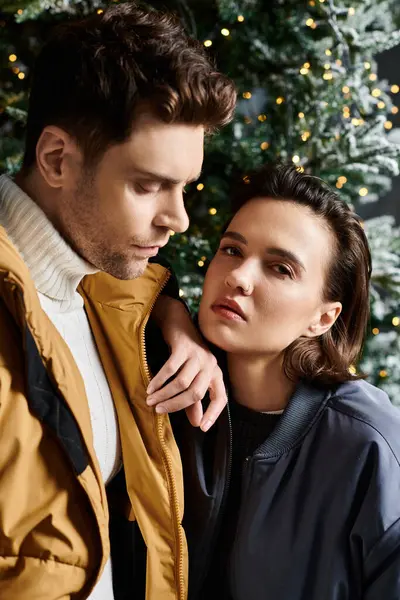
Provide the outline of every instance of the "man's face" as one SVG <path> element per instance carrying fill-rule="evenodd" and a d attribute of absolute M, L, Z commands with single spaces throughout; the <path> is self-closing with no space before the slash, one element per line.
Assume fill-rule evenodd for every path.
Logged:
<path fill-rule="evenodd" d="M 77 252 L 85 259 L 96 267 L 120 279 L 134 279 L 144 272 L 149 258 L 156 255 L 159 249 L 167 243 L 171 232 L 184 232 L 189 224 L 183 200 L 184 186 L 199 177 L 203 159 L 204 127 L 185 124 L 166 124 L 147 114 L 142 114 L 137 120 L 130 138 L 124 143 L 110 147 L 92 172 L 87 174 L 82 167 L 82 160 L 70 160 L 71 181 L 63 190 L 57 218 L 61 232 Z"/>

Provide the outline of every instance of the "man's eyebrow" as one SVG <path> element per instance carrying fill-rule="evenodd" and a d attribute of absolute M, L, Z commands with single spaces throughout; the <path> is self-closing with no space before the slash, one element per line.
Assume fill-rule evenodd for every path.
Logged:
<path fill-rule="evenodd" d="M 291 251 L 287 250 L 283 248 L 275 247 L 269 247 L 265 249 L 266 254 L 270 254 L 285 258 L 298 265 L 302 270 L 307 271 L 303 263 L 297 255 Z M 227 238 L 232 239 L 241 243 L 248 246 L 248 242 L 246 238 L 241 234 L 237 232 L 233 231 L 227 231 L 222 235 L 221 239 Z"/>
<path fill-rule="evenodd" d="M 161 173 L 158 173 L 150 171 L 138 169 L 137 172 L 138 173 L 147 177 L 164 182 L 170 183 L 176 185 L 177 185 L 183 182 L 181 180 L 177 180 L 170 177 Z M 191 183 L 195 181 L 201 176 L 201 171 L 197 176 L 190 180 L 185 183 L 187 184 Z"/>

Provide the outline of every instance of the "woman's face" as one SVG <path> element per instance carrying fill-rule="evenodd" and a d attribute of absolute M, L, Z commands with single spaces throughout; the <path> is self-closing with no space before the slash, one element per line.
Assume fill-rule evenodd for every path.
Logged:
<path fill-rule="evenodd" d="M 265 198 L 255 198 L 244 205 L 233 218 L 221 240 L 219 248 L 209 267 L 205 280 L 199 314 L 200 329 L 209 341 L 227 352 L 277 356 L 295 340 L 301 336 L 316 337 L 330 328 L 341 311 L 340 302 L 323 302 L 323 290 L 327 271 L 334 254 L 334 238 L 325 221 L 306 207 L 291 202 Z"/>

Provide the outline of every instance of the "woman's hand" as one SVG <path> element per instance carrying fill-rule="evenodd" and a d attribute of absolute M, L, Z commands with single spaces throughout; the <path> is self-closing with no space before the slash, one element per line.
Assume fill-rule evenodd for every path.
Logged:
<path fill-rule="evenodd" d="M 185 307 L 181 302 L 163 294 L 158 300 L 153 310 L 152 316 L 156 321 L 162 332 L 163 336 L 171 351 L 171 356 L 152 380 L 147 389 L 148 396 L 147 401 L 148 405 L 155 406 L 158 413 L 167 412 L 175 412 L 185 408 L 190 423 L 194 426 L 199 426 L 203 431 L 207 431 L 219 416 L 227 402 L 227 398 L 222 373 L 214 356 L 203 342 L 190 317 Z M 210 403 L 204 415 L 201 401 L 209 390 Z M 174 378 L 167 385 L 163 386 L 170 378 Z"/>

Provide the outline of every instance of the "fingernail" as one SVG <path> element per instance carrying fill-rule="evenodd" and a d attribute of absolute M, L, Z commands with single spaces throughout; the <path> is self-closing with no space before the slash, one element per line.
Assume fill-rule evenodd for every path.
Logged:
<path fill-rule="evenodd" d="M 208 420 L 204 422 L 204 423 L 200 425 L 201 430 L 204 432 L 208 431 L 211 426 L 212 426 L 213 422 L 212 420 L 208 419 Z"/>
<path fill-rule="evenodd" d="M 146 391 L 149 396 L 153 391 L 153 384 L 151 383 L 150 382 L 149 386 L 148 386 Z"/>
<path fill-rule="evenodd" d="M 157 406 L 156 409 L 155 409 L 158 414 L 163 414 L 167 413 L 167 410 L 162 406 Z"/>
<path fill-rule="evenodd" d="M 154 398 L 150 396 L 148 398 L 147 396 L 146 402 L 148 406 L 151 406 L 155 404 Z"/>

